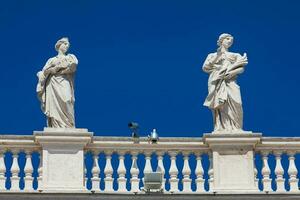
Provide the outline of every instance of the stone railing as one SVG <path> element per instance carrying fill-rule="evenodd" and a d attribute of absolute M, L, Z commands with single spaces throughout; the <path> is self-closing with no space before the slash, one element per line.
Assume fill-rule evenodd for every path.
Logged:
<path fill-rule="evenodd" d="M 263 137 L 259 134 L 247 134 L 243 136 L 230 134 L 224 135 L 214 135 L 208 134 L 198 138 L 162 138 L 155 144 L 150 144 L 146 138 L 140 138 L 138 143 L 127 137 L 103 137 L 95 136 L 86 130 L 72 131 L 61 130 L 52 132 L 49 128 L 42 132 L 35 132 L 33 136 L 23 136 L 1 135 L 0 140 L 0 192 L 49 192 L 58 191 L 63 192 L 122 193 L 143 193 L 143 173 L 155 171 L 158 165 L 163 174 L 163 194 L 182 193 L 200 194 L 227 193 L 299 193 L 298 183 L 299 184 L 297 165 L 295 161 L 296 154 L 300 151 L 300 138 L 281 138 Z"/>
<path fill-rule="evenodd" d="M 93 142 L 86 147 L 86 152 L 91 152 L 93 159 L 93 166 L 91 170 L 92 175 L 91 180 L 92 185 L 91 190 L 96 191 L 112 192 L 113 191 L 138 193 L 143 185 L 140 180 L 145 172 L 150 172 L 155 171 L 157 167 L 152 167 L 152 165 L 160 167 L 164 176 L 163 185 L 169 188 L 164 187 L 164 191 L 172 193 L 178 192 L 183 192 L 187 193 L 192 192 L 192 182 L 196 185 L 195 192 L 206 192 L 204 174 L 208 174 L 208 169 L 205 170 L 202 165 L 202 158 L 210 152 L 207 146 L 203 142 L 201 138 L 161 138 L 157 144 L 152 144 L 148 143 L 147 138 L 141 138 L 138 144 L 133 143 L 132 138 L 118 137 L 94 137 Z M 100 190 L 100 177 L 104 179 L 104 189 Z M 105 162 L 105 167 L 100 170 L 99 163 L 99 158 L 101 158 L 100 162 Z M 191 170 L 189 162 L 193 162 L 193 177 L 191 177 Z M 126 162 L 131 164 L 126 167 L 124 157 L 127 155 Z M 112 162 L 112 155 L 114 155 L 116 162 Z M 117 180 L 117 184 L 113 187 L 114 180 Z M 205 156 L 206 163 L 209 164 L 207 156 Z M 103 176 L 99 176 L 101 171 L 103 171 Z M 179 191 L 179 185 L 182 185 Z M 182 184 L 178 183 L 182 180 Z M 99 154 L 104 155 L 99 157 Z M 128 178 L 125 177 L 128 173 Z M 212 173 L 210 177 L 212 180 Z M 181 175 L 180 179 L 177 177 Z"/>
<path fill-rule="evenodd" d="M 15 192 L 22 190 L 22 191 L 31 192 L 39 190 L 41 185 L 42 179 L 42 168 L 40 160 L 41 150 L 41 146 L 36 143 L 33 136 L 2 135 L 0 137 L 0 190 L 3 191 L 7 191 L 7 190 Z"/>
<path fill-rule="evenodd" d="M 254 163 L 261 161 L 260 171 L 262 175 L 260 179 L 256 178 L 256 183 L 260 182 L 261 184 L 260 190 L 267 192 L 277 192 L 277 193 L 289 191 L 292 192 L 299 192 L 299 185 L 298 172 L 295 160 L 296 153 L 300 153 L 300 138 L 286 138 L 282 137 L 274 138 L 263 137 L 261 143 L 256 146 L 255 151 L 259 156 L 256 157 L 260 159 Z M 254 171 L 257 175 L 258 170 Z M 298 167 L 300 167 L 300 163 L 298 163 Z M 272 169 L 270 166 L 272 163 Z"/>

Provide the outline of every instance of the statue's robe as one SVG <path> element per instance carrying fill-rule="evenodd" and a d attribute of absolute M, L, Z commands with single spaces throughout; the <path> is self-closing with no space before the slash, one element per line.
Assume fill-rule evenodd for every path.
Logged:
<path fill-rule="evenodd" d="M 241 96 L 240 92 L 240 88 L 236 81 L 237 75 L 234 76 L 228 80 L 224 80 L 224 75 L 229 72 L 236 61 L 242 57 L 240 54 L 236 53 L 227 52 L 220 55 L 222 56 L 217 57 L 217 53 L 212 53 L 208 55 L 206 59 L 202 68 L 205 72 L 209 73 L 208 88 L 208 95 L 203 105 L 208 107 L 212 110 L 214 119 L 214 131 L 227 131 L 242 130 L 243 124 L 243 113 Z"/>
<path fill-rule="evenodd" d="M 47 121 L 48 127 L 61 128 L 75 128 L 74 105 L 75 100 L 74 93 L 74 77 L 76 69 L 78 62 L 77 58 L 73 54 L 69 54 L 65 56 L 57 56 L 49 59 L 43 68 L 41 72 L 38 73 L 39 81 L 37 87 L 37 91 L 38 97 L 41 102 L 41 108 L 44 113 L 47 117 Z M 45 76 L 44 72 L 48 70 L 53 67 L 59 68 L 57 72 L 51 73 Z"/>

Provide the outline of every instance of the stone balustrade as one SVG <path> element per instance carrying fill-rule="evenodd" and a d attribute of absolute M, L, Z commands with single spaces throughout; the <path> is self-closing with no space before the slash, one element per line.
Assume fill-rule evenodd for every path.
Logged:
<path fill-rule="evenodd" d="M 202 165 L 202 157 L 208 154 L 209 150 L 207 146 L 203 144 L 202 138 L 161 138 L 158 144 L 149 144 L 146 138 L 140 138 L 140 143 L 137 144 L 133 143 L 131 138 L 117 137 L 94 137 L 92 142 L 85 148 L 85 152 L 90 153 L 90 160 L 93 160 L 93 165 L 91 169 L 91 185 L 90 190 L 95 191 L 113 192 L 114 191 L 129 193 L 139 193 L 143 185 L 142 177 L 145 172 L 150 172 L 155 171 L 158 165 L 164 174 L 163 188 L 165 192 L 173 193 L 180 192 L 190 193 L 194 191 L 197 192 L 206 192 L 205 185 L 204 173 L 208 174 L 208 169 L 204 169 Z M 103 189 L 100 188 L 101 177 L 103 180 Z M 98 166 L 100 162 L 104 163 L 102 168 Z M 193 168 L 192 170 L 189 163 L 193 163 Z M 192 190 L 192 181 L 195 186 Z M 125 162 L 129 163 L 126 167 Z M 206 181 L 209 179 L 207 175 Z M 112 159 L 113 155 L 115 159 Z"/>
<path fill-rule="evenodd" d="M 41 185 L 42 175 L 42 166 L 39 164 L 41 159 L 41 147 L 34 142 L 34 136 L 1 135 L 0 138 L 0 191 L 7 191 L 7 190 L 15 192 L 22 191 L 27 192 L 38 191 Z"/>
<path fill-rule="evenodd" d="M 159 167 L 163 174 L 163 192 L 167 194 L 178 193 L 186 193 L 197 194 L 212 193 L 216 192 L 214 187 L 217 170 L 214 166 L 223 164 L 221 163 L 214 163 L 212 146 L 208 145 L 203 138 L 161 138 L 157 144 L 149 144 L 147 138 L 140 138 L 139 143 L 134 143 L 130 137 L 107 137 L 91 136 L 91 140 L 83 147 L 84 159 L 81 163 L 75 163 L 73 164 L 85 165 L 85 183 L 81 192 L 106 193 L 142 193 L 144 173 L 155 171 Z M 44 176 L 43 163 L 47 162 L 42 155 L 47 146 L 42 146 L 34 136 L 1 135 L 0 140 L 0 192 L 48 192 L 43 185 Z M 256 145 L 254 149 L 255 155 L 253 174 L 257 190 L 256 193 L 299 193 L 299 186 L 298 171 L 299 163 L 297 159 L 297 154 L 300 150 L 300 138 L 282 138 L 262 137 Z M 67 188 L 62 191 L 68 192 L 73 190 Z M 238 192 L 234 188 L 232 192 Z M 67 158 L 64 162 L 68 162 Z"/>
<path fill-rule="evenodd" d="M 260 190 L 267 192 L 274 192 L 278 193 L 285 192 L 299 192 L 299 186 L 298 171 L 297 167 L 295 160 L 296 154 L 300 152 L 300 138 L 273 138 L 263 137 L 261 143 L 256 146 L 255 150 L 257 154 L 257 158 L 261 158 L 261 165 L 260 169 L 255 169 L 262 172 L 260 177 L 255 177 L 258 183 L 260 182 Z M 260 160 L 256 160 L 257 165 Z M 299 167 L 300 162 L 298 166 Z"/>

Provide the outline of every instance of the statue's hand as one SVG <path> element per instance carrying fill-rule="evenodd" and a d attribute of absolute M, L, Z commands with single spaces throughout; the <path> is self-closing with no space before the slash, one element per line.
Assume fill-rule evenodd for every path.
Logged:
<path fill-rule="evenodd" d="M 50 65 L 52 66 L 50 67 L 54 67 L 60 65 L 61 63 L 60 59 L 56 58 L 54 58 L 51 63 Z"/>
<path fill-rule="evenodd" d="M 62 58 L 56 58 L 56 60 L 55 58 L 51 64 L 51 67 L 53 67 L 66 68 L 68 65 L 68 61 L 66 59 Z"/>
<path fill-rule="evenodd" d="M 224 79 L 227 80 L 231 79 L 233 76 L 233 74 L 231 73 L 227 73 L 224 75 Z"/>
<path fill-rule="evenodd" d="M 220 52 L 217 52 L 217 55 L 211 55 L 208 59 L 208 64 L 210 65 L 214 65 L 217 61 L 222 55 Z"/>
<path fill-rule="evenodd" d="M 50 67 L 49 71 L 52 75 L 53 74 L 57 73 L 60 68 L 58 67 L 60 66 L 56 66 L 51 68 Z"/>
<path fill-rule="evenodd" d="M 248 64 L 248 61 L 246 57 L 241 57 L 243 58 L 239 59 L 234 63 L 233 63 L 229 69 L 229 71 L 233 70 L 237 68 L 243 67 Z"/>
<path fill-rule="evenodd" d="M 237 60 L 236 64 L 240 65 L 244 65 L 248 64 L 248 60 L 247 55 L 245 52 L 242 57 L 239 57 L 241 58 Z"/>

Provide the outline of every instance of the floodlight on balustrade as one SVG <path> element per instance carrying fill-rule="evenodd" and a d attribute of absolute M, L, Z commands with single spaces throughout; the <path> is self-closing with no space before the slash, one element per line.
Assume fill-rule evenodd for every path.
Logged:
<path fill-rule="evenodd" d="M 145 172 L 144 175 L 144 188 L 145 192 L 149 193 L 152 192 L 163 192 L 162 184 L 163 182 L 163 176 L 161 168 L 160 169 L 159 165 L 156 172 Z"/>

